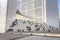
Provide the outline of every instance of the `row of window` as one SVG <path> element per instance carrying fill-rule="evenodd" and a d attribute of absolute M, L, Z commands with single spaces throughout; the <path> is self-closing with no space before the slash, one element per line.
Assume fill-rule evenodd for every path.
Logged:
<path fill-rule="evenodd" d="M 21 11 L 22 14 L 32 17 L 34 16 L 37 17 L 41 17 L 42 15 L 42 8 L 37 8 L 39 9 L 35 9 L 29 10 Z"/>
<path fill-rule="evenodd" d="M 39 8 L 39 6 L 35 5 L 37 6 L 33 6 L 33 4 L 32 3 L 28 3 L 26 6 L 26 4 L 20 5 L 19 9 L 22 11 L 31 9 L 35 8 Z M 41 5 L 40 8 L 42 8 Z"/>
<path fill-rule="evenodd" d="M 18 5 L 19 9 L 23 10 L 22 11 L 35 8 L 42 7 L 42 0 L 35 0 L 35 2 L 33 1 L 26 3 L 20 4 L 23 2 L 19 3 L 18 1 L 17 7 Z"/>
<path fill-rule="evenodd" d="M 39 3 L 43 1 L 44 0 L 17 0 L 17 2 L 22 3 L 31 2 L 29 1 L 39 2 Z"/>
<path fill-rule="evenodd" d="M 42 8 L 43 10 L 42 4 L 42 0 L 18 0 L 17 4 L 18 2 L 18 5 L 17 6 L 19 11 L 23 14 L 28 16 L 33 17 L 33 16 L 36 17 L 41 17 L 42 15 L 42 10 L 43 12 Z"/>

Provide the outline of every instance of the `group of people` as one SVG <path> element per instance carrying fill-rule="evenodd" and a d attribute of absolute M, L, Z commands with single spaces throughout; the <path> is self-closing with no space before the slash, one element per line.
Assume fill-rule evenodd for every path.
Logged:
<path fill-rule="evenodd" d="M 10 28 L 8 29 L 8 31 L 12 31 L 13 33 L 14 30 L 13 27 L 15 27 L 15 25 L 18 25 L 18 21 L 22 21 L 23 24 L 27 23 L 28 22 L 29 25 L 25 27 L 27 31 L 32 31 L 32 25 L 34 25 L 33 27 L 35 27 L 34 31 L 42 31 L 43 30 L 43 31 L 48 31 L 48 32 L 51 32 L 51 29 L 52 31 L 58 29 L 52 26 L 47 25 L 46 23 L 36 23 L 28 20 L 26 22 L 25 20 L 17 20 L 17 19 L 16 20 L 12 22 L 12 24 L 10 25 Z M 24 32 L 24 29 L 21 30 L 20 29 L 17 29 L 18 32 Z M 52 30 L 52 29 L 54 29 Z"/>

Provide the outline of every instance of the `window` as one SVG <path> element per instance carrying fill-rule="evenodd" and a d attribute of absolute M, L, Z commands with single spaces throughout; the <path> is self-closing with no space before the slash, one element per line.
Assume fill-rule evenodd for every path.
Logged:
<path fill-rule="evenodd" d="M 34 6 L 35 8 L 40 7 L 42 7 L 42 0 L 34 0 Z"/>
<path fill-rule="evenodd" d="M 22 2 L 23 3 L 27 1 L 28 0 L 21 0 Z"/>
<path fill-rule="evenodd" d="M 29 17 L 33 17 L 33 10 L 29 10 L 28 9 L 27 14 Z"/>
<path fill-rule="evenodd" d="M 32 0 L 27 0 L 27 2 L 34 1 Z"/>
<path fill-rule="evenodd" d="M 24 11 L 20 12 L 24 15 L 26 15 L 26 11 Z"/>
<path fill-rule="evenodd" d="M 47 17 L 43 17 L 43 22 L 47 21 L 46 20 L 45 18 Z"/>
<path fill-rule="evenodd" d="M 38 18 L 40 19 L 37 21 L 41 23 L 42 22 L 42 18 Z"/>
<path fill-rule="evenodd" d="M 22 4 L 21 7 L 22 12 L 23 11 L 26 10 L 26 4 Z"/>
<path fill-rule="evenodd" d="M 42 15 L 42 8 L 37 8 L 39 9 L 34 9 L 34 16 L 37 17 L 41 17 Z"/>
<path fill-rule="evenodd" d="M 28 3 L 27 4 L 27 9 L 33 9 L 33 1 Z"/>

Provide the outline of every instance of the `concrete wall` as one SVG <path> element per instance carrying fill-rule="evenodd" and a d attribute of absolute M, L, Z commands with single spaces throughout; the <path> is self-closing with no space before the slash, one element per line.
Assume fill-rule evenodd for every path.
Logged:
<path fill-rule="evenodd" d="M 50 26 L 54 26 L 58 28 L 59 28 L 59 19 L 58 6 L 58 0 L 46 0 L 46 18 L 47 24 L 52 25 Z"/>
<path fill-rule="evenodd" d="M 4 33 L 5 32 L 5 28 L 6 16 L 6 12 L 7 4 L 7 0 L 0 0 L 0 33 Z"/>
<path fill-rule="evenodd" d="M 15 20 L 16 12 L 16 0 L 8 0 L 7 7 L 7 14 L 6 25 L 6 29 L 8 29 L 13 21 Z"/>

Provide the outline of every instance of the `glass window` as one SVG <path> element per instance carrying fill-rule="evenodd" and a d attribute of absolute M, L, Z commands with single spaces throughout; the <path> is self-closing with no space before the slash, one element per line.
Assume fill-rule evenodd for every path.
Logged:
<path fill-rule="evenodd" d="M 21 0 L 17 0 L 17 3 L 21 3 Z"/>
<path fill-rule="evenodd" d="M 33 1 L 31 0 L 27 0 L 27 2 L 29 1 Z"/>
<path fill-rule="evenodd" d="M 17 0 L 16 7 L 17 10 L 20 10 L 21 8 L 21 0 Z"/>
<path fill-rule="evenodd" d="M 21 14 L 26 15 L 26 11 L 22 11 Z"/>
<path fill-rule="evenodd" d="M 44 6 L 43 8 L 43 16 L 46 16 L 45 11 L 46 10 Z M 44 0 L 43 1 L 43 7 L 44 5 Z"/>
<path fill-rule="evenodd" d="M 43 22 L 45 22 L 45 17 L 43 17 Z"/>
<path fill-rule="evenodd" d="M 21 7 L 22 12 L 23 11 L 26 10 L 26 4 L 22 4 Z"/>
<path fill-rule="evenodd" d="M 27 10 L 27 14 L 29 17 L 33 17 L 33 10 L 29 10 L 28 12 Z"/>
<path fill-rule="evenodd" d="M 16 8 L 18 11 L 20 7 L 19 6 L 21 5 L 17 4 L 16 7 Z"/>
<path fill-rule="evenodd" d="M 34 6 L 35 8 L 40 7 L 42 7 L 42 0 L 34 0 Z"/>
<path fill-rule="evenodd" d="M 39 23 L 43 22 L 42 21 L 42 18 L 36 18 L 35 21 Z"/>
<path fill-rule="evenodd" d="M 42 23 L 42 18 L 39 18 L 39 22 Z"/>
<path fill-rule="evenodd" d="M 27 4 L 27 9 L 33 9 L 33 1 L 28 3 Z"/>
<path fill-rule="evenodd" d="M 37 8 L 39 9 L 34 9 L 34 16 L 37 17 L 41 17 L 42 15 L 42 8 Z"/>
<path fill-rule="evenodd" d="M 27 1 L 28 0 L 21 0 L 23 3 Z"/>
<path fill-rule="evenodd" d="M 22 11 L 22 7 L 21 4 L 19 4 L 18 9 L 20 11 Z"/>

